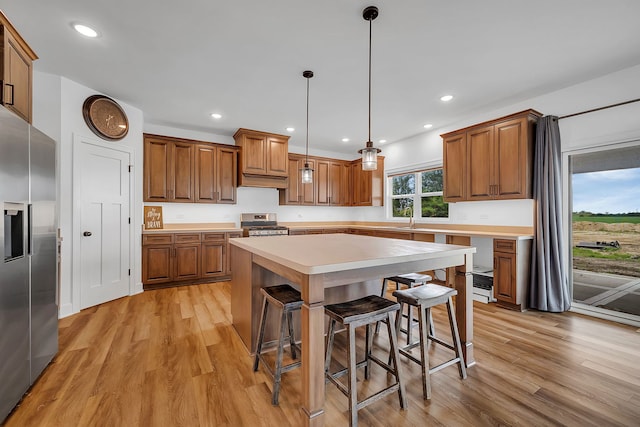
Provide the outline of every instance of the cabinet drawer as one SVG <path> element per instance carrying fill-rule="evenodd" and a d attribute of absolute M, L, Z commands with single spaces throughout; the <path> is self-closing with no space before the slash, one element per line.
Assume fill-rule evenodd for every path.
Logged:
<path fill-rule="evenodd" d="M 206 242 L 213 241 L 224 241 L 225 237 L 225 233 L 224 232 L 221 232 L 217 233 L 203 233 L 202 236 L 202 240 Z"/>
<path fill-rule="evenodd" d="M 231 233 L 227 233 L 227 238 L 238 238 L 242 237 L 242 233 L 238 232 L 233 232 Z"/>
<path fill-rule="evenodd" d="M 143 236 L 142 245 L 161 244 L 171 244 L 173 241 L 173 234 L 147 234 Z"/>
<path fill-rule="evenodd" d="M 494 252 L 498 252 L 515 253 L 516 251 L 516 241 L 514 240 L 510 240 L 494 239 Z"/>
<path fill-rule="evenodd" d="M 187 243 L 200 242 L 200 236 L 199 232 L 194 234 L 175 234 L 174 237 L 174 241 L 176 244 L 183 243 Z"/>

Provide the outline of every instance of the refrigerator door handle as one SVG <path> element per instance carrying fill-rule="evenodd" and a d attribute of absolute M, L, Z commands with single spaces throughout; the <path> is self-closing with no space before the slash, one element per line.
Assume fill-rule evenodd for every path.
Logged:
<path fill-rule="evenodd" d="M 27 253 L 28 255 L 32 255 L 33 240 L 33 234 L 32 230 L 33 224 L 33 217 L 32 210 L 33 206 L 32 204 L 28 204 L 27 209 Z"/>

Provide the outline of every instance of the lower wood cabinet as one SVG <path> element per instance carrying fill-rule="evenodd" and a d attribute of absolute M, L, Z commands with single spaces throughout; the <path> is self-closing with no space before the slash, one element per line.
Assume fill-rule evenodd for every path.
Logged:
<path fill-rule="evenodd" d="M 146 286 L 196 283 L 228 279 L 231 273 L 229 260 L 228 239 L 234 237 L 241 237 L 241 233 L 229 232 L 206 232 L 202 233 L 169 233 L 147 234 L 143 235 L 142 244 L 142 282 Z"/>
<path fill-rule="evenodd" d="M 494 239 L 493 244 L 494 278 L 493 276 L 494 296 L 499 306 L 517 310 L 523 310 L 527 308 L 527 293 L 530 275 L 529 268 L 532 242 L 529 240 L 518 240 Z"/>

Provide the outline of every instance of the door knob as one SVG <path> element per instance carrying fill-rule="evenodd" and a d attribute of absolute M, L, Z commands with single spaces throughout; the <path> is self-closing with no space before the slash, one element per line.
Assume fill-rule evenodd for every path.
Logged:
<path fill-rule="evenodd" d="M 92 235 L 93 234 L 89 231 L 85 231 L 84 233 L 83 231 L 83 236 L 87 236 L 88 237 Z"/>

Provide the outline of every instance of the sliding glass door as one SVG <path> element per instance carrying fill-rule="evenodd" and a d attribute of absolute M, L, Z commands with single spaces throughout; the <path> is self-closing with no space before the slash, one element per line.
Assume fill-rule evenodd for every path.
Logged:
<path fill-rule="evenodd" d="M 640 141 L 636 144 L 586 151 L 569 155 L 569 203 L 571 210 L 570 233 L 572 273 L 573 308 L 581 312 L 633 324 L 640 324 Z"/>

